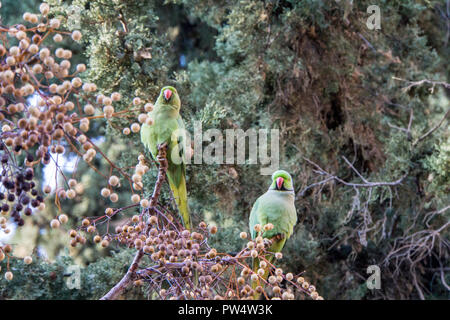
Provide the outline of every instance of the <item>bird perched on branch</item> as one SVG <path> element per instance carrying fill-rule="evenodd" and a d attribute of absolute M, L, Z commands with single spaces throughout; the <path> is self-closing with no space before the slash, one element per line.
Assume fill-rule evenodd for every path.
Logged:
<path fill-rule="evenodd" d="M 253 240 L 260 236 L 271 241 L 266 251 L 270 253 L 265 255 L 266 262 L 262 263 L 261 267 L 259 258 L 253 258 L 253 269 L 255 273 L 260 269 L 264 269 L 264 274 L 260 275 L 263 279 L 267 279 L 270 267 L 267 263 L 272 261 L 275 253 L 281 252 L 287 240 L 293 234 L 293 228 L 297 221 L 296 209 L 294 203 L 295 196 L 292 178 L 289 173 L 283 170 L 278 170 L 272 174 L 272 182 L 268 191 L 257 199 L 252 208 L 249 220 L 250 233 Z M 253 283 L 254 289 L 257 285 L 258 281 Z M 258 299 L 260 295 L 256 294 L 254 299 Z"/>
<path fill-rule="evenodd" d="M 158 154 L 158 146 L 167 143 L 167 158 L 168 164 L 167 175 L 170 187 L 173 193 L 183 224 L 189 231 L 191 227 L 187 198 L 185 166 L 186 162 L 186 148 L 185 144 L 186 140 L 185 126 L 180 114 L 181 101 L 176 89 L 170 85 L 162 88 L 153 110 L 148 115 L 154 122 L 152 125 L 144 124 L 141 130 L 141 140 L 145 147 L 149 149 L 153 158 L 156 159 Z"/>

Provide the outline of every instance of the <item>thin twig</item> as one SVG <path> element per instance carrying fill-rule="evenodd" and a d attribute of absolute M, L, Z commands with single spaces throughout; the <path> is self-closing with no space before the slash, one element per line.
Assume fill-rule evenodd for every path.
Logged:
<path fill-rule="evenodd" d="M 435 131 L 443 124 L 446 119 L 450 114 L 450 108 L 445 114 L 444 116 L 436 125 L 423 135 L 418 138 L 413 144 L 413 147 L 430 135 Z"/>

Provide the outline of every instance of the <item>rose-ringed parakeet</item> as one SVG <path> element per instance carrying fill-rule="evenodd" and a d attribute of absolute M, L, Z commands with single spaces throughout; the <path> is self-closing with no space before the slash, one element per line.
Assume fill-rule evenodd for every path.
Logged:
<path fill-rule="evenodd" d="M 149 149 L 153 158 L 156 159 L 158 152 L 158 146 L 167 143 L 167 158 L 168 162 L 167 177 L 181 216 L 184 225 L 186 229 L 190 229 L 190 218 L 187 200 L 186 180 L 185 169 L 186 159 L 185 154 L 185 143 L 186 139 L 184 123 L 180 115 L 181 102 L 176 89 L 170 86 L 163 87 L 153 109 L 148 115 L 155 121 L 153 125 L 144 124 L 141 129 L 141 140 L 145 147 Z"/>
<path fill-rule="evenodd" d="M 265 257 L 270 263 L 273 259 L 274 253 L 279 252 L 283 249 L 286 241 L 293 233 L 293 228 L 297 221 L 296 209 L 294 204 L 295 196 L 292 178 L 289 173 L 283 170 L 278 170 L 272 174 L 272 182 L 268 191 L 257 199 L 253 206 L 249 220 L 249 226 L 252 239 L 261 236 L 273 242 L 267 250 L 269 252 Z M 256 273 L 260 266 L 260 259 L 256 258 L 253 261 L 253 269 Z M 263 278 L 267 279 L 270 266 L 261 269 L 265 270 Z M 264 230 L 263 227 L 271 223 L 274 227 L 270 230 Z M 258 233 L 254 227 L 259 224 L 262 230 Z M 253 286 L 254 288 L 258 285 L 256 281 Z M 257 293 L 254 298 L 260 298 Z M 258 281 L 262 284 L 264 281 Z"/>

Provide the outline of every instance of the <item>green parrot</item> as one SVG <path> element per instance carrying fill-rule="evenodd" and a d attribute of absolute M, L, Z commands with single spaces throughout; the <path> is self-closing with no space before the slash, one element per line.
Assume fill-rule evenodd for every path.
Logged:
<path fill-rule="evenodd" d="M 249 220 L 249 226 L 252 240 L 259 236 L 273 241 L 271 245 L 267 250 L 270 254 L 266 254 L 266 258 L 270 263 L 273 259 L 274 255 L 273 253 L 280 252 L 283 248 L 287 240 L 293 234 L 293 228 L 297 221 L 297 216 L 294 202 L 295 196 L 292 178 L 289 173 L 283 170 L 278 170 L 273 173 L 272 178 L 272 182 L 268 191 L 257 199 L 253 206 Z M 253 260 L 253 269 L 256 273 L 260 267 L 258 257 Z M 271 222 L 273 229 L 264 231 L 263 227 Z M 270 267 L 266 266 L 263 278 L 267 279 Z M 258 223 L 261 227 L 261 232 L 255 231 L 255 227 Z M 257 294 L 253 297 L 257 299 L 261 296 Z M 258 285 L 256 282 L 252 284 L 254 288 Z"/>
<path fill-rule="evenodd" d="M 156 159 L 158 152 L 158 146 L 167 143 L 167 156 L 168 164 L 167 177 L 181 216 L 183 224 L 187 230 L 191 230 L 190 217 L 187 200 L 186 177 L 185 171 L 186 159 L 185 140 L 186 142 L 185 126 L 180 114 L 181 101 L 176 89 L 170 85 L 162 88 L 159 96 L 152 111 L 148 114 L 155 122 L 151 125 L 144 124 L 141 129 L 141 140 L 145 147 L 149 149 L 153 158 Z"/>

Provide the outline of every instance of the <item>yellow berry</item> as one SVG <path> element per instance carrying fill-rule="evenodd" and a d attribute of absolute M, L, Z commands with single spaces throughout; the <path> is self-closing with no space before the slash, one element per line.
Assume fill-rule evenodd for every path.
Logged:
<path fill-rule="evenodd" d="M 140 125 L 137 123 L 133 123 L 131 126 L 131 131 L 135 133 L 139 132 L 140 130 Z"/>
<path fill-rule="evenodd" d="M 150 207 L 149 206 L 149 201 L 147 199 L 143 199 L 140 201 L 140 205 L 144 208 Z"/>
<path fill-rule="evenodd" d="M 55 229 L 60 227 L 60 223 L 57 219 L 53 219 L 50 223 L 51 228 Z"/>
<path fill-rule="evenodd" d="M 42 3 L 39 8 L 40 11 L 43 16 L 46 16 L 49 12 L 50 8 L 48 4 L 44 3 Z"/>
<path fill-rule="evenodd" d="M 106 208 L 105 210 L 105 214 L 110 217 L 111 216 L 113 215 L 114 211 L 112 208 Z"/>
<path fill-rule="evenodd" d="M 60 20 L 58 19 L 51 19 L 50 22 L 50 27 L 54 29 L 55 29 L 59 28 L 60 24 Z"/>
<path fill-rule="evenodd" d="M 152 111 L 154 106 L 153 105 L 152 103 L 147 103 L 144 105 L 144 109 L 146 112 L 150 112 Z"/>
<path fill-rule="evenodd" d="M 110 196 L 110 200 L 113 202 L 117 202 L 118 200 L 118 194 L 116 193 L 112 193 Z"/>
<path fill-rule="evenodd" d="M 61 34 L 55 34 L 53 38 L 54 41 L 56 42 L 60 42 L 64 39 L 63 38 Z"/>
<path fill-rule="evenodd" d="M 216 226 L 211 226 L 210 229 L 210 233 L 213 234 L 217 233 L 217 229 L 218 230 Z"/>
<path fill-rule="evenodd" d="M 89 115 L 93 115 L 95 112 L 95 110 L 93 106 L 94 105 L 88 104 L 84 106 L 84 113 L 85 113 Z"/>
<path fill-rule="evenodd" d="M 75 198 L 76 195 L 76 191 L 74 189 L 70 189 L 66 192 L 67 198 L 71 199 Z"/>
<path fill-rule="evenodd" d="M 109 241 L 105 239 L 101 241 L 101 246 L 104 247 L 104 248 L 109 246 Z"/>
<path fill-rule="evenodd" d="M 288 300 L 290 297 L 290 293 L 288 292 L 284 292 L 282 295 L 282 299 L 284 300 Z"/>
<path fill-rule="evenodd" d="M 119 101 L 121 98 L 121 94 L 117 92 L 113 92 L 111 95 L 111 100 L 114 101 Z"/>
<path fill-rule="evenodd" d="M 107 196 L 108 198 L 111 193 L 109 189 L 107 188 L 103 188 L 101 191 L 101 195 L 106 198 Z"/>
<path fill-rule="evenodd" d="M 109 184 L 112 186 L 117 186 L 119 182 L 119 178 L 116 176 L 112 175 L 109 179 Z"/>
<path fill-rule="evenodd" d="M 82 35 L 80 31 L 76 30 L 73 31 L 71 36 L 74 41 L 78 41 L 81 40 Z"/>
<path fill-rule="evenodd" d="M 5 279 L 9 281 L 11 281 L 13 278 L 13 273 L 9 271 L 5 273 Z"/>
<path fill-rule="evenodd" d="M 146 115 L 148 114 L 143 113 L 141 114 L 139 114 L 138 119 L 139 122 L 141 123 L 145 123 L 146 120 L 148 116 Z"/>
<path fill-rule="evenodd" d="M 66 214 L 62 214 L 58 216 L 58 220 L 63 224 L 67 223 L 68 219 L 68 216 Z"/>

